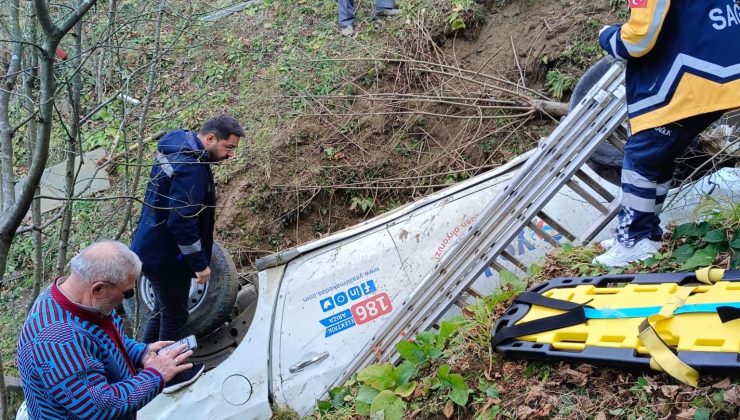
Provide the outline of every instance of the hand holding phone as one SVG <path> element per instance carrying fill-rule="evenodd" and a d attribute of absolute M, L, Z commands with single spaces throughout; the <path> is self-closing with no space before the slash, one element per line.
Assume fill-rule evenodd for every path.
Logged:
<path fill-rule="evenodd" d="M 187 346 L 179 353 L 183 353 L 189 350 L 193 350 L 197 347 L 197 343 L 195 335 L 190 335 L 178 341 L 159 350 L 158 354 L 171 351 L 175 349 L 184 345 Z"/>

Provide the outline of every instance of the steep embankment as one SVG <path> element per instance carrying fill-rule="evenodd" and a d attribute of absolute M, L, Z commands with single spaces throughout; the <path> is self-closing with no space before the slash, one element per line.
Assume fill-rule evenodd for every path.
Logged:
<path fill-rule="evenodd" d="M 553 119 L 534 111 L 533 100 L 565 99 L 581 71 L 601 56 L 595 38 L 600 23 L 618 19 L 606 1 L 586 5 L 576 2 L 472 2 L 471 1 L 399 1 L 404 17 L 380 21 L 368 21 L 364 4 L 359 7 L 359 33 L 349 40 L 338 37 L 333 22 L 303 19 L 300 34 L 308 34 L 304 42 L 287 36 L 296 21 L 283 20 L 275 10 L 266 11 L 273 20 L 265 33 L 241 31 L 235 42 L 246 45 L 265 45 L 268 39 L 292 40 L 294 47 L 279 43 L 261 56 L 263 69 L 252 74 L 261 91 L 249 88 L 256 96 L 245 100 L 266 111 L 254 117 L 246 159 L 222 189 L 219 234 L 245 269 L 260 255 L 316 239 L 498 165 L 523 152 L 553 127 Z M 301 7 L 310 8 L 328 20 L 334 17 L 309 1 Z M 463 31 L 450 29 L 465 24 Z M 273 80 L 271 86 L 261 80 Z"/>

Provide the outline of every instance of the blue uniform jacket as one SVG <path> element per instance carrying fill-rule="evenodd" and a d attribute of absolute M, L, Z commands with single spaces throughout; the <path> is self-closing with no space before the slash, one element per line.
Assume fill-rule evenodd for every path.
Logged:
<path fill-rule="evenodd" d="M 627 23 L 610 27 L 601 32 L 599 40 L 601 47 L 616 58 L 627 61 L 626 78 L 626 91 L 631 128 L 634 133 L 700 114 L 740 107 L 740 6 L 733 0 L 629 0 L 630 17 Z"/>
<path fill-rule="evenodd" d="M 159 142 L 155 163 L 152 168 L 137 230 L 132 241 L 131 248 L 142 260 L 142 268 L 144 272 L 168 272 L 169 270 L 187 268 L 195 272 L 204 270 L 210 263 L 215 215 L 215 187 L 208 154 L 194 132 L 182 130 L 176 130 L 165 135 Z"/>

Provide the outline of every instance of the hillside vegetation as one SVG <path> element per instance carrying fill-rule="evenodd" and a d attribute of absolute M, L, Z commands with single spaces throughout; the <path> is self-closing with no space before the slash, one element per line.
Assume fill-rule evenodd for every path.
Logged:
<path fill-rule="evenodd" d="M 740 380 L 702 374 L 699 387 L 693 388 L 663 374 L 576 363 L 543 362 L 506 359 L 492 350 L 490 344 L 491 332 L 497 319 L 508 310 L 515 295 L 526 288 L 557 277 L 592 276 L 627 273 L 688 271 L 713 264 L 740 269 L 740 204 L 708 200 L 696 213 L 697 221 L 677 226 L 667 235 L 660 253 L 652 260 L 624 269 L 606 270 L 590 263 L 599 250 L 594 248 L 566 246 L 550 255 L 543 264 L 530 266 L 528 278 L 520 279 L 508 272 L 501 274 L 502 290 L 464 309 L 461 316 L 440 323 L 438 330 L 421 334 L 396 346 L 403 360 L 397 367 L 387 363 L 378 363 L 361 370 L 345 386 L 331 390 L 328 401 L 318 402 L 316 418 L 327 419 L 374 418 L 395 419 L 458 418 L 462 419 L 531 418 L 605 419 L 610 418 L 643 419 L 736 419 L 740 413 Z"/>
<path fill-rule="evenodd" d="M 17 375 L 14 356 L 17 335 L 32 297 L 34 268 L 38 266 L 45 286 L 58 274 L 60 241 L 74 251 L 98 239 L 115 237 L 127 242 L 136 226 L 139 202 L 154 153 L 154 133 L 179 127 L 195 128 L 214 113 L 228 112 L 244 123 L 248 133 L 235 158 L 215 169 L 219 192 L 217 238 L 229 249 L 241 273 L 253 272 L 256 257 L 318 239 L 500 165 L 527 150 L 554 127 L 559 117 L 542 111 L 542 101 L 566 101 L 582 71 L 603 56 L 595 39 L 600 26 L 625 19 L 626 5 L 616 1 L 397 0 L 401 17 L 373 20 L 371 1 L 359 2 L 355 37 L 339 36 L 336 0 L 263 0 L 212 23 L 201 20 L 233 0 L 144 2 L 120 0 L 100 4 L 84 18 L 82 42 L 85 57 L 77 68 L 70 60 L 57 66 L 59 80 L 68 80 L 78 68 L 82 76 L 82 98 L 78 115 L 69 107 L 67 86 L 59 89 L 56 110 L 60 121 L 81 115 L 89 116 L 80 128 L 79 150 L 87 151 L 102 147 L 115 156 L 105 168 L 111 177 L 111 189 L 90 199 L 73 201 L 70 238 L 61 241 L 63 228 L 51 213 L 44 216 L 40 252 L 36 255 L 31 229 L 14 239 L 0 294 L 0 352 L 7 374 Z M 598 275 L 605 271 L 589 264 L 596 249 L 565 247 L 521 280 L 511 275 L 503 292 L 482 299 L 436 331 L 424 333 L 399 348 L 405 360 L 399 367 L 379 362 L 360 373 L 317 405 L 316 418 L 684 418 L 737 418 L 740 393 L 736 380 L 705 377 L 698 389 L 690 389 L 665 376 L 594 367 L 502 360 L 488 345 L 492 325 L 515 293 L 534 283 L 562 275 Z M 655 259 L 628 271 L 688 270 L 711 263 L 738 267 L 739 210 L 736 203 L 708 203 L 694 224 L 677 227 Z M 54 122 L 49 165 L 64 162 L 68 126 Z M 14 175 L 26 174 L 22 129 L 13 145 L 18 161 Z M 65 51 L 73 52 L 74 38 L 70 34 L 61 41 Z M 276 407 L 276 418 L 295 417 Z"/>

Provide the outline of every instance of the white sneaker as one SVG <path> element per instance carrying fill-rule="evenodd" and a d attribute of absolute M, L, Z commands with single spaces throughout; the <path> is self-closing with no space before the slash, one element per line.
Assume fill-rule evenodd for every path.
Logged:
<path fill-rule="evenodd" d="M 612 238 L 610 239 L 606 239 L 599 242 L 599 246 L 605 250 L 606 252 L 610 249 L 617 243 L 616 239 Z"/>
<path fill-rule="evenodd" d="M 354 33 L 354 29 L 352 25 L 348 25 L 350 26 L 345 26 L 341 28 L 341 35 L 345 37 L 349 37 L 353 35 Z"/>
<path fill-rule="evenodd" d="M 633 247 L 626 247 L 620 243 L 616 242 L 608 251 L 598 257 L 594 258 L 593 263 L 605 265 L 611 267 L 625 267 L 634 262 L 643 261 L 652 256 L 660 249 L 660 242 L 655 241 L 645 238 L 636 243 Z"/>

